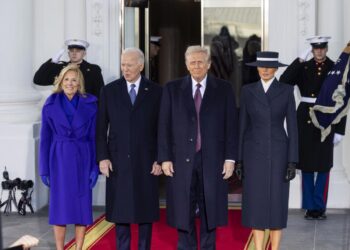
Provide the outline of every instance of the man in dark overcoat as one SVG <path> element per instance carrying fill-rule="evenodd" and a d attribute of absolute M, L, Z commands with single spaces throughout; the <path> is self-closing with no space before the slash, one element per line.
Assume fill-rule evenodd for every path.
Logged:
<path fill-rule="evenodd" d="M 97 121 L 96 143 L 97 159 L 102 174 L 106 176 L 106 220 L 116 224 L 117 244 L 117 250 L 130 250 L 130 223 L 139 223 L 139 249 L 150 250 L 152 223 L 159 219 L 158 180 L 157 176 L 161 174 L 161 166 L 156 163 L 157 146 L 157 128 L 159 108 L 161 96 L 161 87 L 140 75 L 144 66 L 144 55 L 142 51 L 136 48 L 128 48 L 121 54 L 121 68 L 123 77 L 106 85 L 101 91 Z"/>
<path fill-rule="evenodd" d="M 329 71 L 333 68 L 334 62 L 326 56 L 328 49 L 328 41 L 331 37 L 318 36 L 307 39 L 313 48 L 309 50 L 313 54 L 313 58 L 307 61 L 307 51 L 303 53 L 296 59 L 292 63 L 280 77 L 279 81 L 298 86 L 301 96 L 301 101 L 297 110 L 299 142 L 299 163 L 298 168 L 302 170 L 302 208 L 306 210 L 305 219 L 326 219 L 326 213 L 325 215 L 327 201 L 329 181 L 329 172 L 333 165 L 333 152 L 334 144 L 340 141 L 345 132 L 345 126 L 346 120 L 344 117 L 338 124 L 334 125 L 330 134 L 325 141 L 321 142 L 321 131 L 315 127 L 311 120 L 309 112 L 315 103 L 324 81 Z M 316 173 L 316 181 L 314 177 Z"/>
<path fill-rule="evenodd" d="M 190 75 L 180 79 L 168 82 L 163 90 L 159 119 L 158 146 L 158 162 L 162 162 L 162 169 L 167 178 L 167 221 L 169 225 L 178 229 L 178 249 L 197 249 L 197 244 L 195 224 L 195 211 L 198 205 L 201 222 L 200 243 L 200 249 L 215 249 L 215 237 L 216 227 L 227 224 L 227 205 L 228 185 L 227 180 L 233 173 L 236 156 L 237 126 L 235 102 L 234 94 L 230 83 L 207 74 L 210 67 L 210 58 L 207 49 L 199 46 L 189 46 L 185 54 L 186 65 Z"/>
<path fill-rule="evenodd" d="M 86 54 L 86 50 L 89 46 L 89 43 L 83 40 L 77 39 L 68 39 L 65 43 L 68 49 L 69 62 L 59 61 L 65 52 L 65 49 L 61 49 L 57 54 L 40 66 L 40 67 L 36 72 L 33 80 L 34 84 L 42 86 L 48 86 L 53 84 L 56 78 L 64 67 L 65 67 L 69 64 L 75 64 L 79 65 L 80 69 L 83 74 L 85 83 L 85 91 L 90 94 L 94 95 L 95 97 L 99 97 L 100 90 L 104 85 L 103 76 L 102 78 L 101 69 L 98 65 L 89 63 L 83 59 Z"/>

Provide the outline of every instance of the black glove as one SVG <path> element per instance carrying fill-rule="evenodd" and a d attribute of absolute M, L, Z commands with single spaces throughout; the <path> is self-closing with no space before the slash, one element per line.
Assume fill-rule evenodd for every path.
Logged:
<path fill-rule="evenodd" d="M 285 179 L 286 181 L 290 181 L 295 178 L 296 174 L 296 163 L 293 163 L 292 162 L 288 163 L 288 166 L 287 166 Z"/>
<path fill-rule="evenodd" d="M 243 166 L 242 162 L 237 162 L 239 163 L 236 163 L 235 169 L 235 173 L 238 179 L 241 180 L 244 178 L 243 170 Z"/>

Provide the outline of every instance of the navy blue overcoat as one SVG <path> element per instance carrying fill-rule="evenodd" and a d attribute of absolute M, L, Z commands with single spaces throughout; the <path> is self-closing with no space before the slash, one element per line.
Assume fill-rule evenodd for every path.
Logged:
<path fill-rule="evenodd" d="M 106 159 L 110 159 L 114 170 L 106 180 L 106 219 L 111 222 L 118 223 L 149 223 L 158 220 L 159 214 L 158 177 L 150 174 L 154 161 L 156 161 L 157 149 L 157 125 L 162 88 L 142 76 L 136 100 L 133 106 L 127 89 L 127 84 L 124 78 L 119 79 L 103 87 L 100 94 L 96 136 L 97 150 L 97 160 L 100 161 Z"/>
<path fill-rule="evenodd" d="M 40 148 L 39 171 L 40 175 L 49 176 L 50 188 L 49 215 L 49 223 L 54 225 L 73 224 L 78 224 L 85 225 L 92 224 L 92 191 L 89 186 L 89 178 L 92 171 L 98 172 L 98 167 L 95 158 L 95 129 L 97 106 L 97 98 L 92 95 L 88 94 L 84 97 L 80 95 L 78 104 L 71 125 L 61 105 L 60 96 L 63 92 L 50 95 L 43 106 L 42 115 L 42 122 L 40 142 Z"/>
<path fill-rule="evenodd" d="M 289 186 L 289 182 L 284 181 L 288 162 L 298 163 L 298 137 L 296 109 L 293 91 L 293 87 L 283 83 L 274 80 L 265 95 L 261 81 L 244 86 L 241 93 L 239 131 L 239 160 L 243 161 L 244 177 L 243 182 L 242 211 L 243 215 L 242 219 L 243 225 L 249 227 L 257 229 L 280 229 L 286 227 L 288 210 Z M 284 121 L 286 121 L 287 133 L 284 128 Z"/>
<path fill-rule="evenodd" d="M 192 77 L 188 76 L 168 83 L 163 90 L 159 122 L 158 145 L 158 162 L 172 161 L 174 165 L 174 177 L 167 177 L 167 220 L 168 224 L 179 229 L 189 230 L 190 216 L 190 187 L 194 161 L 197 130 L 197 122 L 196 113 L 192 91 Z M 201 105 L 200 114 L 201 143 L 205 206 L 207 214 L 208 226 L 211 229 L 227 223 L 228 189 L 228 183 L 223 178 L 222 172 L 225 159 L 236 160 L 237 148 L 237 124 L 235 100 L 230 83 L 208 75 L 206 88 Z"/>

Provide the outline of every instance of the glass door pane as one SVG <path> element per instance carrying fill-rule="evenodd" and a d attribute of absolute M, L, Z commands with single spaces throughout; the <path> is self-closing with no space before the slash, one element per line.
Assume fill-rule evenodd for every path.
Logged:
<path fill-rule="evenodd" d="M 259 80 L 256 68 L 246 66 L 246 62 L 256 61 L 256 52 L 261 50 L 261 38 L 263 34 L 262 13 L 263 15 L 263 0 L 202 0 L 202 45 L 206 46 L 210 50 L 211 56 L 211 73 L 217 77 L 228 81 L 232 84 L 235 94 L 237 107 L 238 105 L 241 86 L 245 84 Z M 241 198 L 241 182 L 235 177 L 230 179 L 229 202 L 240 202 Z"/>

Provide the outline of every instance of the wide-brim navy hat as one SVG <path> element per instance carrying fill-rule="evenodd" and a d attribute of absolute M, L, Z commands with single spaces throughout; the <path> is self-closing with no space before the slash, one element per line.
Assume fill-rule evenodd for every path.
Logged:
<path fill-rule="evenodd" d="M 255 62 L 247 63 L 246 64 L 246 65 L 251 66 L 259 67 L 274 68 L 283 67 L 288 65 L 281 63 L 278 60 L 279 53 L 278 52 L 268 51 L 259 51 L 261 52 L 257 52 L 257 58 Z"/>

